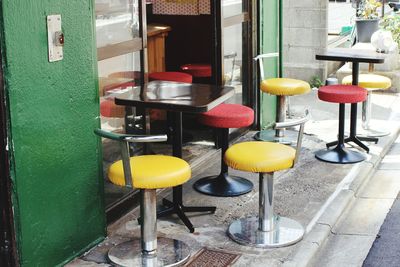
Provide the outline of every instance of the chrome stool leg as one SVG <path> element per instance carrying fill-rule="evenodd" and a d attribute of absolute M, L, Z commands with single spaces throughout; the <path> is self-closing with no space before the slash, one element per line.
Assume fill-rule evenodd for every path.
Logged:
<path fill-rule="evenodd" d="M 304 230 L 301 224 L 291 219 L 275 215 L 273 211 L 273 173 L 260 173 L 259 176 L 260 183 L 259 202 L 259 217 L 252 217 L 236 220 L 228 227 L 228 234 L 230 238 L 239 243 L 248 246 L 269 248 L 289 246 L 301 240 L 304 234 Z"/>
<path fill-rule="evenodd" d="M 372 94 L 370 90 L 368 90 L 367 97 L 367 98 L 362 104 L 362 126 L 363 130 L 359 133 L 360 136 L 375 137 L 381 137 L 386 136 L 390 134 L 390 132 L 386 131 L 381 131 L 372 129 L 370 128 L 371 108 L 372 110 L 371 104 L 372 106 L 371 98 Z"/>
<path fill-rule="evenodd" d="M 156 189 L 141 189 L 141 199 L 140 214 L 143 221 L 141 228 L 141 238 L 134 240 L 122 243 L 109 250 L 108 257 L 111 262 L 119 266 L 144 266 L 148 267 L 163 266 L 178 266 L 183 264 L 190 258 L 190 249 L 186 244 L 178 240 L 167 238 L 157 238 L 156 207 Z"/>
<path fill-rule="evenodd" d="M 257 140 L 264 141 L 277 142 L 283 144 L 289 145 L 295 142 L 293 141 L 295 140 L 291 140 L 285 137 L 285 129 L 278 129 L 274 130 L 262 130 L 253 137 Z M 277 96 L 278 100 L 277 118 L 276 122 L 285 122 L 286 120 L 286 115 L 288 107 L 288 97 L 286 96 Z"/>

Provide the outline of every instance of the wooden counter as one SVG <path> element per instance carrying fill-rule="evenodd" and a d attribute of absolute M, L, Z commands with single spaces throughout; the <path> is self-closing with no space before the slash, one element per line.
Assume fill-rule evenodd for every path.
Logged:
<path fill-rule="evenodd" d="M 165 25 L 159 24 L 147 24 L 147 35 L 148 41 L 147 39 L 148 59 L 148 73 L 157 72 L 161 72 L 165 71 L 165 39 L 168 35 L 168 32 L 171 31 L 171 27 Z"/>

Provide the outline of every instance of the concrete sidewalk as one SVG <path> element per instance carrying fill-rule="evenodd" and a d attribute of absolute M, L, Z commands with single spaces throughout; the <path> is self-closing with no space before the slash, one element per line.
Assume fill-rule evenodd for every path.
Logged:
<path fill-rule="evenodd" d="M 388 219 L 387 225 L 382 226 L 381 232 L 379 230 L 394 202 L 398 196 L 400 189 L 400 138 L 398 138 L 387 155 L 385 157 L 373 176 L 355 195 L 351 204 L 342 215 L 339 220 L 332 228 L 328 238 L 320 251 L 309 266 L 361 266 L 364 262 L 364 266 L 399 266 L 400 262 L 399 255 L 399 228 L 400 204 L 394 210 L 394 216 Z M 376 241 L 365 263 L 365 259 L 374 241 Z"/>
<path fill-rule="evenodd" d="M 209 156 L 202 162 L 196 162 L 193 167 L 193 178 L 184 186 L 184 204 L 189 205 L 214 205 L 218 207 L 216 213 L 190 217 L 196 228 L 196 233 L 190 234 L 177 218 L 165 218 L 158 220 L 158 229 L 159 235 L 177 238 L 189 244 L 194 254 L 203 247 L 219 249 L 237 253 L 242 255 L 234 266 L 307 266 L 328 238 L 333 227 L 354 198 L 359 188 L 368 181 L 375 169 L 398 135 L 400 123 L 400 99 L 397 95 L 385 93 L 373 96 L 373 123 L 391 130 L 391 135 L 380 139 L 378 145 L 370 144 L 371 153 L 366 161 L 357 164 L 347 165 L 328 164 L 315 159 L 314 152 L 325 147 L 326 141 L 336 140 L 337 128 L 338 105 L 331 104 L 317 100 L 316 91 L 304 96 L 291 98 L 292 109 L 298 114 L 306 105 L 311 108 L 312 120 L 306 124 L 306 135 L 304 141 L 299 163 L 294 168 L 284 172 L 277 172 L 275 183 L 275 213 L 298 220 L 305 228 L 307 233 L 303 240 L 295 245 L 288 247 L 276 249 L 261 249 L 242 246 L 230 240 L 225 233 L 230 222 L 238 218 L 258 214 L 258 174 L 243 173 L 231 170 L 231 173 L 251 179 L 256 187 L 253 191 L 243 196 L 232 198 L 220 198 L 201 195 L 192 189 L 192 184 L 199 178 L 219 172 L 219 152 L 214 151 L 213 156 Z M 109 237 L 100 245 L 66 266 L 109 266 L 106 256 L 108 249 L 114 245 L 133 237 L 139 237 L 140 231 L 137 221 L 138 209 L 136 209 L 108 228 Z M 236 141 L 251 140 L 254 133 L 249 133 Z M 290 130 L 289 134 L 296 134 Z M 170 190 L 162 193 L 167 194 Z M 162 196 L 157 197 L 160 201 Z"/>

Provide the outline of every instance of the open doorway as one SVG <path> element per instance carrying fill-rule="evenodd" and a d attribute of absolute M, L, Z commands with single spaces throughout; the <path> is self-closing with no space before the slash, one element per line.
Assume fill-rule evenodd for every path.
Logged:
<path fill-rule="evenodd" d="M 228 0 L 220 1 L 208 0 L 186 1 L 194 6 L 182 6 L 183 1 L 163 1 L 127 0 L 96 0 L 96 32 L 98 57 L 100 108 L 102 128 L 118 132 L 142 133 L 147 132 L 164 134 L 168 132 L 165 113 L 155 110 L 144 111 L 128 109 L 116 105 L 108 96 L 119 90 L 133 90 L 146 81 L 147 75 L 156 72 L 183 72 L 182 66 L 188 64 L 201 64 L 209 67 L 209 76 L 193 77 L 193 83 L 205 83 L 235 87 L 235 96 L 229 101 L 253 107 L 256 103 L 253 99 L 253 79 L 249 78 L 252 71 L 252 59 L 255 53 L 253 43 L 256 37 L 253 20 L 256 18 L 251 10 L 255 0 Z M 110 222 L 132 206 L 137 195 L 135 190 L 115 186 L 108 182 L 106 170 L 111 163 L 118 159 L 119 147 L 110 141 L 103 141 L 103 158 L 106 190 L 105 197 Z M 185 114 L 183 123 L 184 129 L 183 139 L 184 143 L 183 158 L 192 164 L 211 150 L 215 150 L 213 130 L 197 123 L 197 115 Z M 158 154 L 171 154 L 171 144 L 158 144 L 151 147 L 152 151 Z M 142 153 L 139 148 L 138 153 Z"/>

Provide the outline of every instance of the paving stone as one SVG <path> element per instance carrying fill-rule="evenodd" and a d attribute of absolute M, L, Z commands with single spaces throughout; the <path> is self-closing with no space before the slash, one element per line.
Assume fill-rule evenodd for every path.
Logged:
<path fill-rule="evenodd" d="M 367 255 L 368 251 L 375 239 L 375 236 L 349 235 L 334 235 L 329 237 L 324 247 L 319 254 L 324 256 L 316 258 L 315 262 L 308 266 L 321 267 L 348 267 L 361 266 L 364 260 Z"/>
<path fill-rule="evenodd" d="M 341 217 L 339 222 L 333 227 L 332 231 L 336 234 L 366 235 L 375 236 L 379 231 L 379 229 L 385 218 L 393 202 L 393 199 L 367 199 L 359 198 L 354 201 L 352 206 Z"/>
<path fill-rule="evenodd" d="M 388 198 L 392 199 L 396 198 L 400 190 L 400 170 L 378 170 L 370 180 L 367 185 L 365 185 L 358 197 L 365 198 Z"/>
<path fill-rule="evenodd" d="M 400 149 L 399 147 L 399 152 L 396 151 L 396 152 L 391 151 L 392 153 L 384 158 L 382 161 L 381 165 L 379 167 L 380 170 L 400 170 Z"/>

